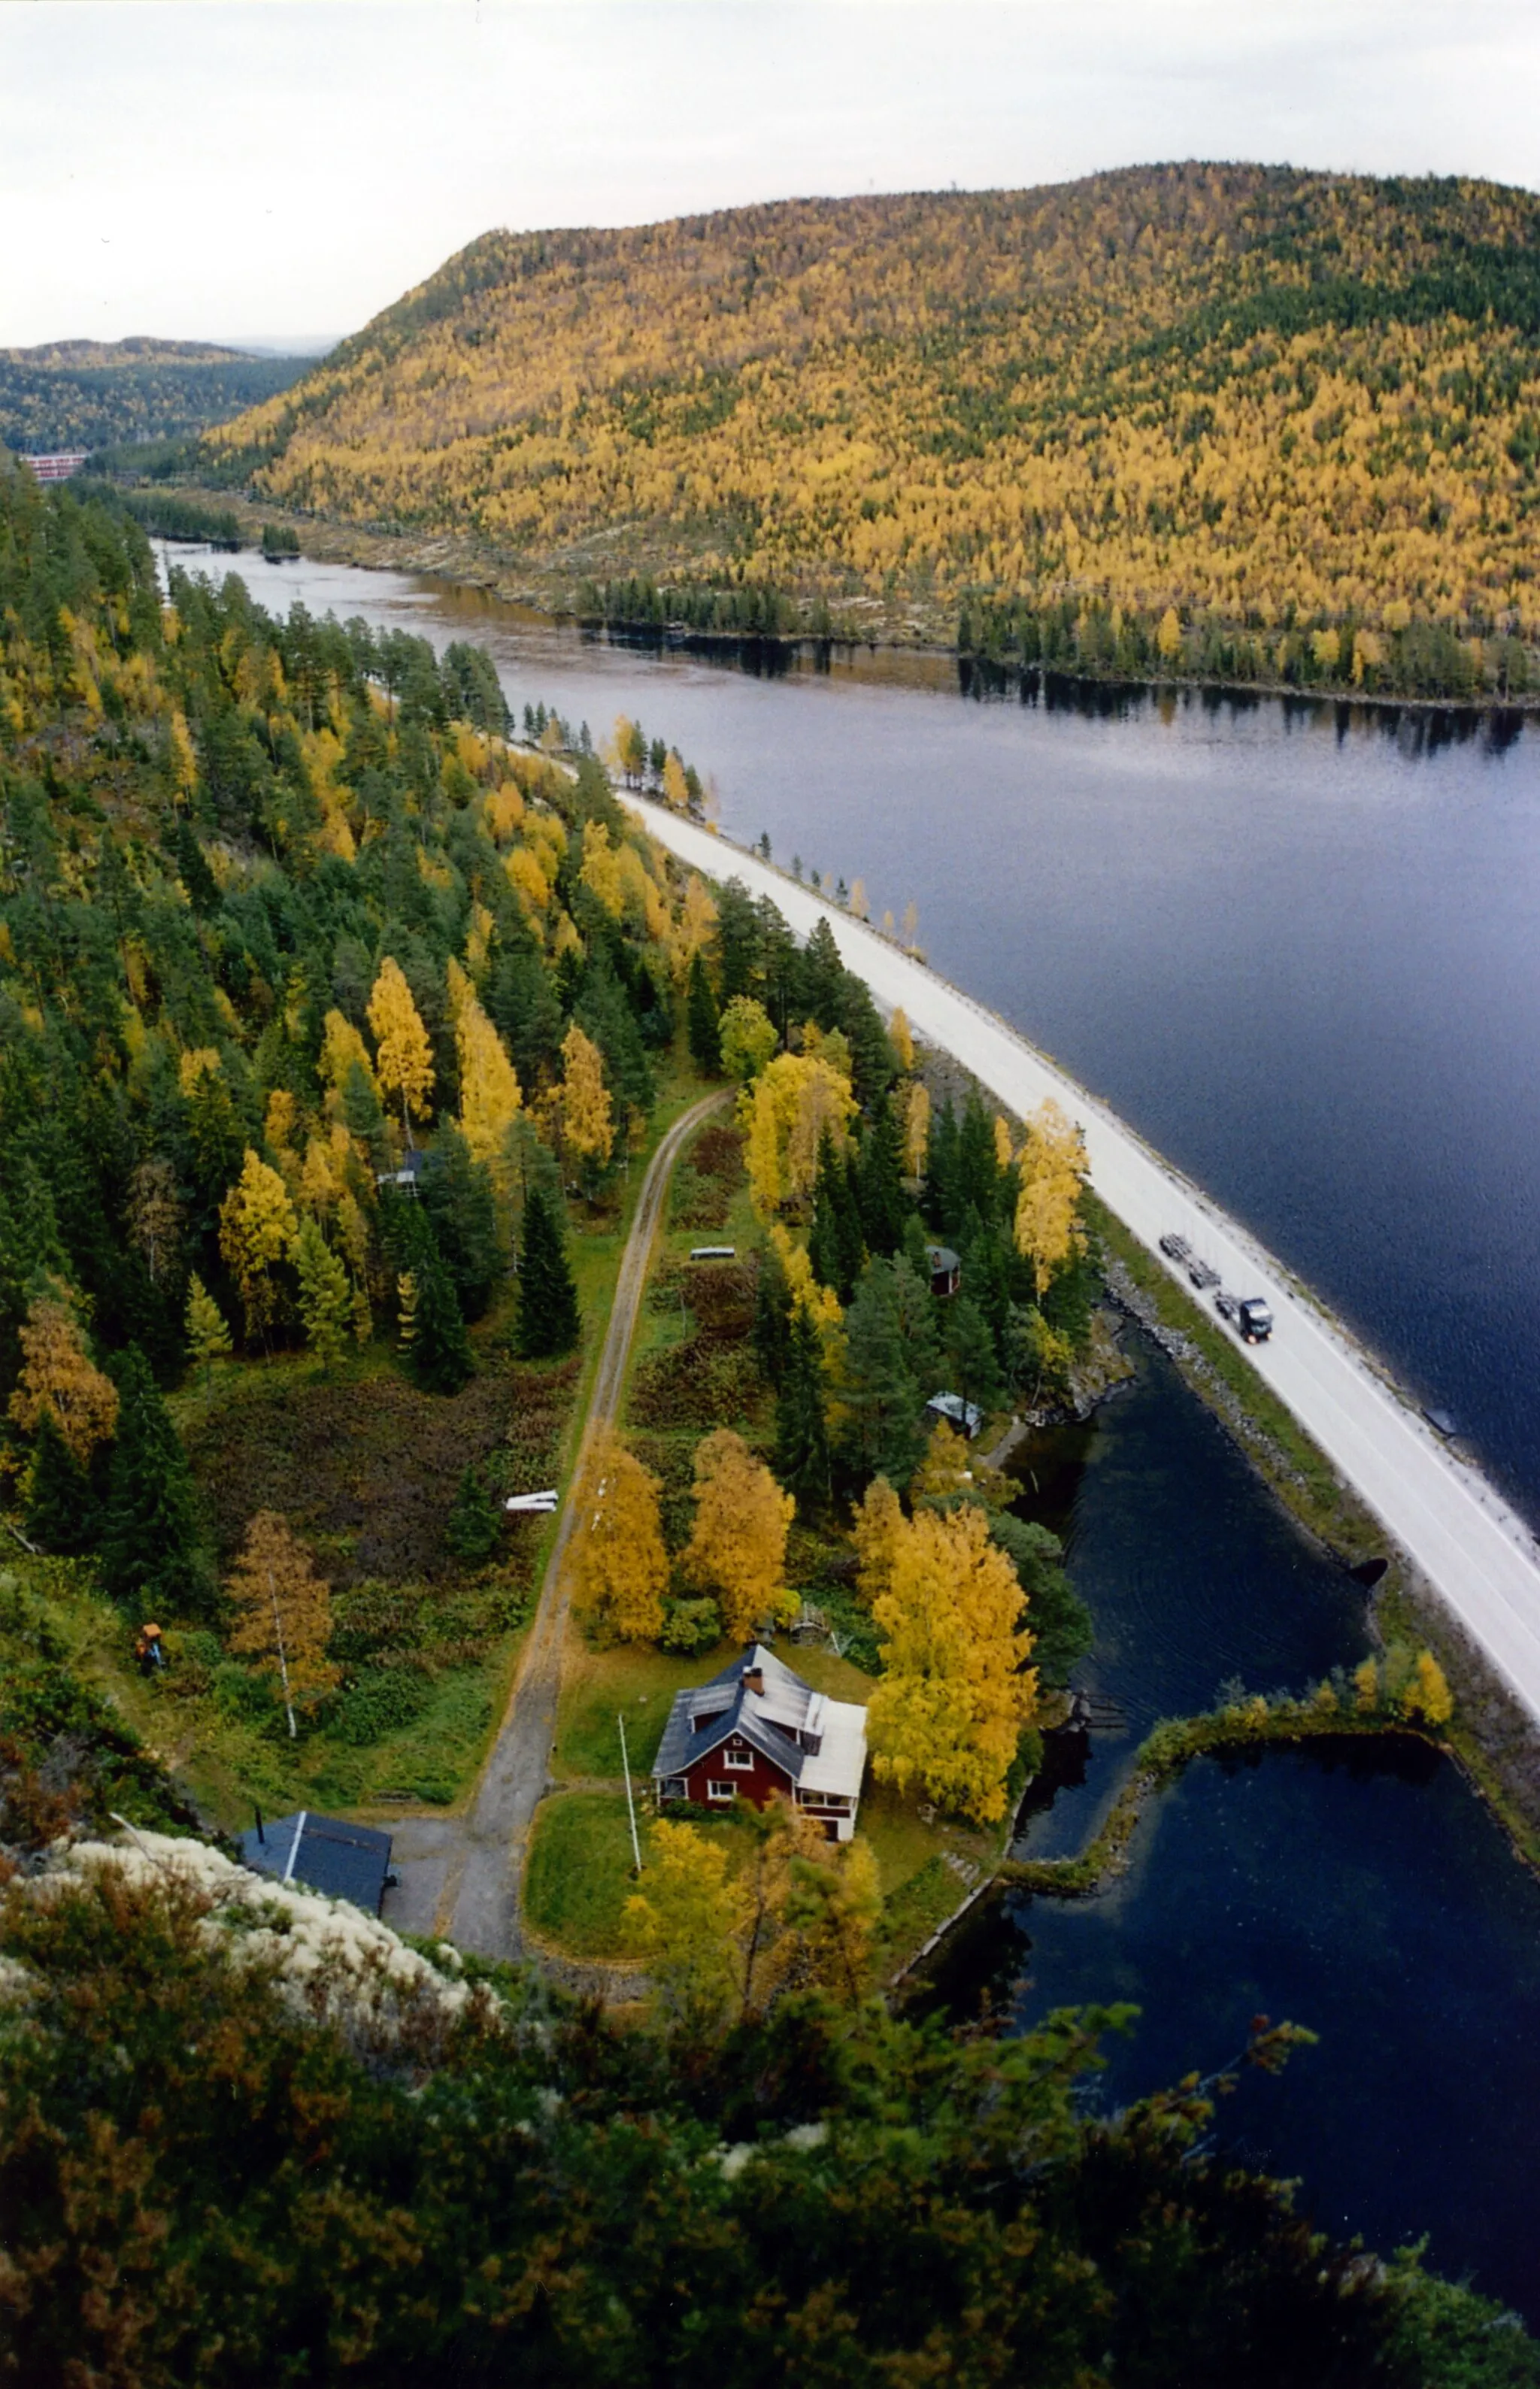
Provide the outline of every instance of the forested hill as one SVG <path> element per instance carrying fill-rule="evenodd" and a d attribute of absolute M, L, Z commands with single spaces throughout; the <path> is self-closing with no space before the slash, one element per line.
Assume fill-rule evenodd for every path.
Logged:
<path fill-rule="evenodd" d="M 619 580 L 648 574 L 675 591 L 660 612 L 690 615 L 690 590 L 749 584 L 797 600 L 781 618 L 905 628 L 1021 646 L 1023 620 L 969 600 L 1025 600 L 1040 640 L 1045 607 L 1066 598 L 1057 629 L 1103 662 L 1136 662 L 1165 623 L 1168 663 L 1354 682 L 1505 676 L 1494 635 L 1540 632 L 1532 567 L 1540 428 L 1540 198 L 1484 183 L 1328 176 L 1254 166 L 1190 164 L 1128 170 L 1039 191 L 794 201 L 627 230 L 486 235 L 380 316 L 294 389 L 209 437 L 207 460 L 272 499 L 355 523 L 466 532 L 576 593 L 587 574 L 616 612 L 660 610 Z M 1398 647 L 1414 621 L 1488 646 L 1431 663 Z M 1255 654 L 1204 652 L 1214 627 L 1253 632 Z"/>
<path fill-rule="evenodd" d="M 252 356 L 209 344 L 134 338 L 111 344 L 72 339 L 41 347 L 0 350 L 0 443 L 18 451 L 41 452 L 83 447 L 95 450 L 186 438 L 286 389 L 303 372 L 307 360 Z"/>

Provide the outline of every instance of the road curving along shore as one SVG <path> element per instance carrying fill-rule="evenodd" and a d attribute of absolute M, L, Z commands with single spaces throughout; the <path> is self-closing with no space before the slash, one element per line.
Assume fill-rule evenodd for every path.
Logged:
<path fill-rule="evenodd" d="M 1482 1475 L 1445 1448 L 1414 1406 L 1279 1261 L 1093 1096 L 996 1016 L 872 928 L 781 871 L 659 803 L 630 798 L 649 830 L 681 861 L 719 881 L 736 875 L 755 896 L 769 896 L 800 937 L 826 917 L 846 965 L 862 977 L 883 1007 L 902 1006 L 917 1036 L 954 1055 L 1009 1111 L 1024 1117 L 1050 1096 L 1083 1127 L 1093 1186 L 1108 1207 L 1184 1287 L 1187 1273 L 1159 1251 L 1160 1236 L 1175 1232 L 1238 1294 L 1270 1300 L 1277 1324 L 1268 1343 L 1238 1348 L 1450 1608 L 1534 1720 L 1540 1724 L 1540 1544 Z"/>

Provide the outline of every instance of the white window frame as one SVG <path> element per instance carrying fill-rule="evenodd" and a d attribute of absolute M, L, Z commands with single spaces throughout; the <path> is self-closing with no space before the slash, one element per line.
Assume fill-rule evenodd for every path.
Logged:
<path fill-rule="evenodd" d="M 730 1803 L 736 1798 L 736 1787 L 730 1783 L 708 1779 L 706 1787 L 708 1803 Z"/>
<path fill-rule="evenodd" d="M 752 1770 L 756 1757 L 752 1750 L 729 1747 L 721 1753 L 724 1765 L 731 1770 L 734 1769 L 742 1771 Z"/>

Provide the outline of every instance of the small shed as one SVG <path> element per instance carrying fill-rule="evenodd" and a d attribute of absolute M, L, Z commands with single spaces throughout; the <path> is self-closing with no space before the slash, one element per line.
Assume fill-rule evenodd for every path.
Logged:
<path fill-rule="evenodd" d="M 260 1817 L 255 1828 L 240 1836 L 242 1861 L 248 1868 L 285 1884 L 295 1883 L 328 1897 L 348 1899 L 369 1914 L 378 1916 L 388 1880 L 392 1843 L 388 1833 L 309 1811 L 299 1811 L 263 1824 Z"/>
<path fill-rule="evenodd" d="M 944 1298 L 953 1296 L 961 1289 L 961 1258 L 951 1248 L 928 1243 L 925 1246 L 932 1295 Z"/>
<path fill-rule="evenodd" d="M 925 1406 L 924 1414 L 932 1425 L 945 1424 L 962 1432 L 970 1440 L 976 1436 L 983 1422 L 983 1413 L 978 1407 L 964 1400 L 962 1397 L 949 1392 L 940 1392 L 931 1398 Z"/>
<path fill-rule="evenodd" d="M 426 1166 L 428 1156 L 423 1149 L 414 1147 L 406 1152 L 399 1169 L 376 1174 L 376 1186 L 390 1186 L 416 1197 Z"/>

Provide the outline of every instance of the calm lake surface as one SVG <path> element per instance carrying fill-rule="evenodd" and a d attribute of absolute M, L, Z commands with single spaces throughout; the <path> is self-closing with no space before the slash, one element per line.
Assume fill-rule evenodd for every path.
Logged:
<path fill-rule="evenodd" d="M 944 658 L 857 655 L 760 676 L 727 658 L 656 654 L 595 639 L 429 580 L 242 556 L 236 568 L 259 599 L 489 645 L 515 705 L 542 700 L 601 738 L 622 710 L 679 747 L 716 789 L 727 835 L 865 885 L 874 915 L 916 900 L 931 960 L 1059 1058 L 1302 1273 L 1422 1397 L 1451 1408 L 1495 1479 L 1540 1525 L 1540 1416 L 1532 1390 L 1540 1335 L 1540 732 L 1435 716 L 1254 703 L 967 696 Z M 1323 2036 L 1276 2081 L 1251 2076 L 1219 2118 L 1224 2139 L 1260 2165 L 1303 2177 L 1317 2220 L 1386 2249 L 1430 2231 L 1432 2261 L 1540 2318 L 1540 1891 L 1452 1767 L 1410 1746 L 1363 1757 L 1273 1754 L 1245 1768 L 1200 1762 L 1147 1817 L 1128 1875 L 1094 1902 L 1004 1904 L 953 1947 L 941 1987 L 960 2006 L 1014 1981 L 1021 2021 L 1076 2000 L 1135 1999 L 1146 2017 L 1104 2079 L 1112 2102 L 1231 2056 L 1254 2013 L 1293 2017 Z M 1362 1595 L 1297 1534 L 1159 1353 L 1131 1332 L 1139 1376 L 1085 1429 L 1040 1443 L 1027 1507 L 1066 1536 L 1071 1571 L 1098 1620 L 1099 1646 L 1078 1676 L 1111 1723 L 1048 1809 L 1023 1820 L 1024 1846 L 1043 1856 L 1081 1846 L 1152 1718 L 1208 1705 L 1226 1677 L 1261 1690 L 1305 1684 L 1366 1647 Z"/>
<path fill-rule="evenodd" d="M 622 710 L 679 747 L 718 791 L 723 831 L 745 843 L 768 830 L 776 858 L 864 882 L 874 918 L 915 900 L 931 961 L 1063 1062 L 1304 1276 L 1422 1399 L 1450 1409 L 1503 1491 L 1540 1527 L 1540 1406 L 1534 1390 L 1540 1330 L 1540 730 L 1448 714 L 1222 700 L 988 701 L 964 697 L 948 659 L 866 653 L 759 678 L 730 660 L 628 647 L 428 580 L 242 555 L 236 567 L 260 600 L 282 612 L 289 601 L 490 647 L 515 704 L 542 700 L 603 738 Z"/>

